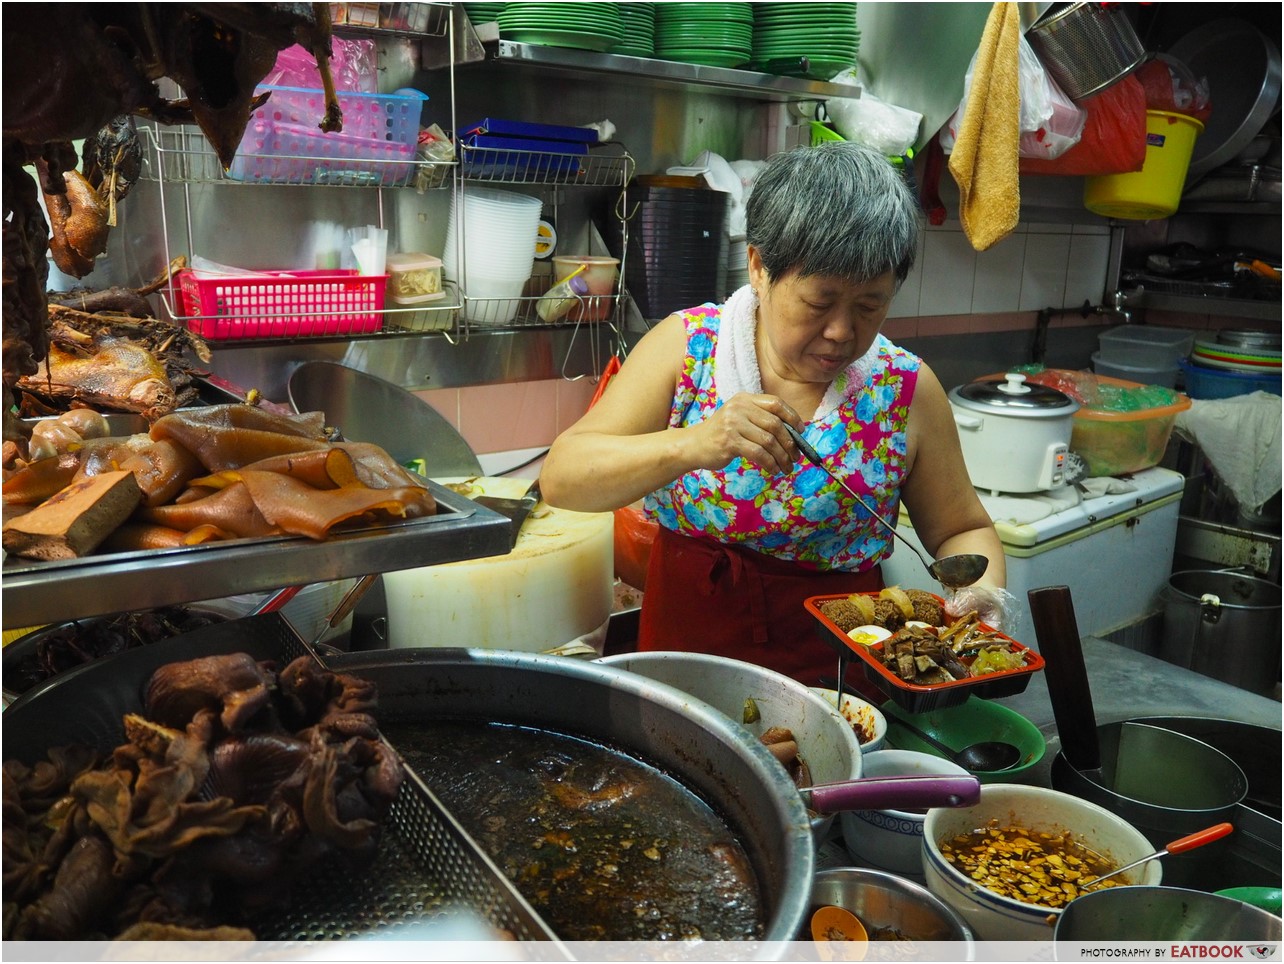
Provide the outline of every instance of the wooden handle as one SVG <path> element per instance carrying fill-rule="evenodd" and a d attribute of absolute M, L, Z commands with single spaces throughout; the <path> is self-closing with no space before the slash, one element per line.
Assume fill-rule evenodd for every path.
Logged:
<path fill-rule="evenodd" d="M 1045 661 L 1045 676 L 1059 736 L 1067 761 L 1078 770 L 1097 770 L 1101 767 L 1100 749 L 1089 683 L 1070 591 L 1067 586 L 1052 586 L 1031 590 L 1027 594 L 1039 650 Z"/>

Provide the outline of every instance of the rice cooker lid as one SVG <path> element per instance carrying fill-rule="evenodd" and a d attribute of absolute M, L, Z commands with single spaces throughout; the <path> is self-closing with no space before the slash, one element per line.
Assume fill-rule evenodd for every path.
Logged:
<path fill-rule="evenodd" d="M 1009 373 L 999 379 L 991 378 L 974 381 L 955 388 L 951 393 L 951 398 L 959 407 L 989 414 L 998 414 L 1030 418 L 1058 418 L 1072 415 L 1081 406 L 1066 394 L 1048 386 L 1027 383 L 1025 374 Z"/>

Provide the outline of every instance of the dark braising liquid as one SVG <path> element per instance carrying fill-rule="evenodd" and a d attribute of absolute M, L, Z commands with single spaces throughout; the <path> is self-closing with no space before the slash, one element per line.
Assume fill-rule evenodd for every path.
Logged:
<path fill-rule="evenodd" d="M 390 723 L 380 729 L 486 851 L 560 938 L 567 940 L 741 940 L 761 937 L 763 925 L 761 898 L 748 858 L 724 821 L 696 795 L 663 772 L 611 748 L 561 734 L 510 725 L 472 722 L 438 721 L 412 724 Z"/>

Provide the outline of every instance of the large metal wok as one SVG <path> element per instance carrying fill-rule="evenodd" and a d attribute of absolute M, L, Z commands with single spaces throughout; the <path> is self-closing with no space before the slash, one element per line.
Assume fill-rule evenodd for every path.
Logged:
<path fill-rule="evenodd" d="M 333 670 L 360 675 L 379 686 L 381 719 L 411 720 L 447 717 L 516 722 L 607 742 L 669 772 L 713 806 L 738 834 L 759 882 L 765 915 L 764 941 L 781 942 L 795 938 L 808 910 L 815 855 L 808 815 L 796 788 L 768 750 L 724 715 L 684 693 L 618 669 L 561 658 L 493 651 L 440 649 L 333 655 L 326 659 Z M 487 919 L 521 937 L 552 938 L 551 931 L 426 788 L 411 779 L 403 787 L 386 841 L 391 850 L 364 879 L 321 880 L 284 918 L 254 926 L 262 939 L 352 935 L 366 928 L 412 922 L 417 909 L 401 906 L 408 894 L 422 910 L 425 894 L 466 904 Z M 219 653 L 246 651 L 258 658 L 288 659 L 304 652 L 299 638 L 277 613 L 212 626 L 75 670 L 25 694 L 5 712 L 4 757 L 34 762 L 51 746 L 78 741 L 109 748 L 123 741 L 121 715 L 141 708 L 140 689 L 159 664 Z"/>

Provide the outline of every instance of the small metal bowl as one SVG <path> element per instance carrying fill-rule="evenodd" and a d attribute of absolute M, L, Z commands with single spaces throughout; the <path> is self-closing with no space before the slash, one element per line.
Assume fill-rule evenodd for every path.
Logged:
<path fill-rule="evenodd" d="M 923 886 L 891 873 L 851 867 L 840 867 L 820 871 L 814 876 L 811 894 L 812 909 L 829 905 L 841 907 L 857 916 L 873 940 L 879 928 L 895 928 L 906 940 L 916 943 L 918 953 L 910 956 L 923 956 L 923 942 L 953 942 L 948 959 L 974 960 L 974 934 L 960 916 Z M 810 941 L 809 917 L 798 940 Z M 963 958 L 958 957 L 959 944 L 963 945 Z M 929 952 L 927 958 L 935 956 Z"/>

